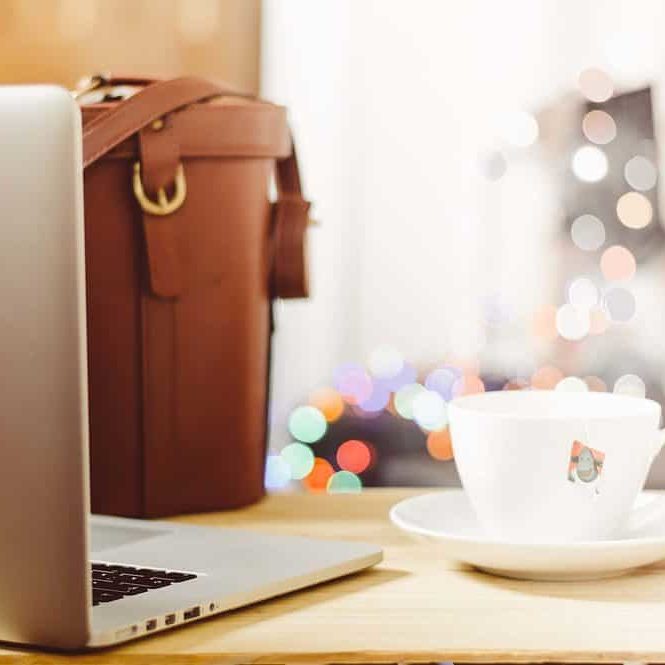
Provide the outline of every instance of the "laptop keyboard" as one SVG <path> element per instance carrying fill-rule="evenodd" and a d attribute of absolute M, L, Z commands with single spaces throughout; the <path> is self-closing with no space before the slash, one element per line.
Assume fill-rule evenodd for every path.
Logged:
<path fill-rule="evenodd" d="M 92 579 L 93 605 L 111 602 L 129 596 L 141 594 L 152 590 L 195 579 L 198 575 L 191 573 L 96 562 L 92 562 Z"/>

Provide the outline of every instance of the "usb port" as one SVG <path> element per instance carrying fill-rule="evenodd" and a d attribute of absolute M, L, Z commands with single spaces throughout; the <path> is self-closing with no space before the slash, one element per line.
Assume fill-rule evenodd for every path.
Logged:
<path fill-rule="evenodd" d="M 185 611 L 183 615 L 185 621 L 193 619 L 199 617 L 201 613 L 201 610 L 199 606 L 196 606 Z"/>
<path fill-rule="evenodd" d="M 146 630 L 149 631 L 155 630 L 157 626 L 157 620 L 155 619 L 151 619 L 146 622 Z"/>
<path fill-rule="evenodd" d="M 175 624 L 176 620 L 176 615 L 174 614 L 168 614 L 165 618 L 165 625 L 168 626 Z"/>

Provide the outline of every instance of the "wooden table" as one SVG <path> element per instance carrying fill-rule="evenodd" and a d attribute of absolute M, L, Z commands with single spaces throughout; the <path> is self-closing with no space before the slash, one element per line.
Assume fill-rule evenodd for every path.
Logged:
<path fill-rule="evenodd" d="M 629 576 L 603 581 L 565 584 L 511 581 L 486 575 L 445 559 L 443 552 L 412 540 L 388 523 L 387 512 L 392 503 L 419 492 L 412 490 L 369 490 L 360 495 L 276 495 L 247 510 L 182 518 L 182 522 L 257 529 L 268 532 L 373 541 L 385 546 L 385 562 L 373 570 L 113 649 L 79 656 L 61 656 L 14 650 L 0 650 L 0 661 L 23 664 L 76 663 L 151 665 L 217 665 L 221 663 L 379 663 L 452 661 L 463 662 L 604 662 L 645 661 L 665 663 L 665 564 L 659 564 Z"/>

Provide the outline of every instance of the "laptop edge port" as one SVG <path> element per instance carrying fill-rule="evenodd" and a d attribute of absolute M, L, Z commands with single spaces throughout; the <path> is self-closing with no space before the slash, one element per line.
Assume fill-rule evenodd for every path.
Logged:
<path fill-rule="evenodd" d="M 176 616 L 173 612 L 173 614 L 170 614 L 166 615 L 165 620 L 165 625 L 168 626 L 174 625 L 176 621 Z"/>
<path fill-rule="evenodd" d="M 149 631 L 155 630 L 157 626 L 157 620 L 155 619 L 151 619 L 146 622 L 146 630 Z"/>
<path fill-rule="evenodd" d="M 183 617 L 185 621 L 197 618 L 201 615 L 201 608 L 198 606 L 189 609 L 184 612 Z"/>

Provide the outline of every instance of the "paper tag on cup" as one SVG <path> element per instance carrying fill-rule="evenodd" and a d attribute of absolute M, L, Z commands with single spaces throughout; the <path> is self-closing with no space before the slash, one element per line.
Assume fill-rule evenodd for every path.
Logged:
<path fill-rule="evenodd" d="M 597 494 L 598 492 L 606 453 L 590 447 L 577 439 L 572 444 L 568 469 L 568 480 L 573 483 L 582 484 L 588 487 L 594 487 Z"/>

